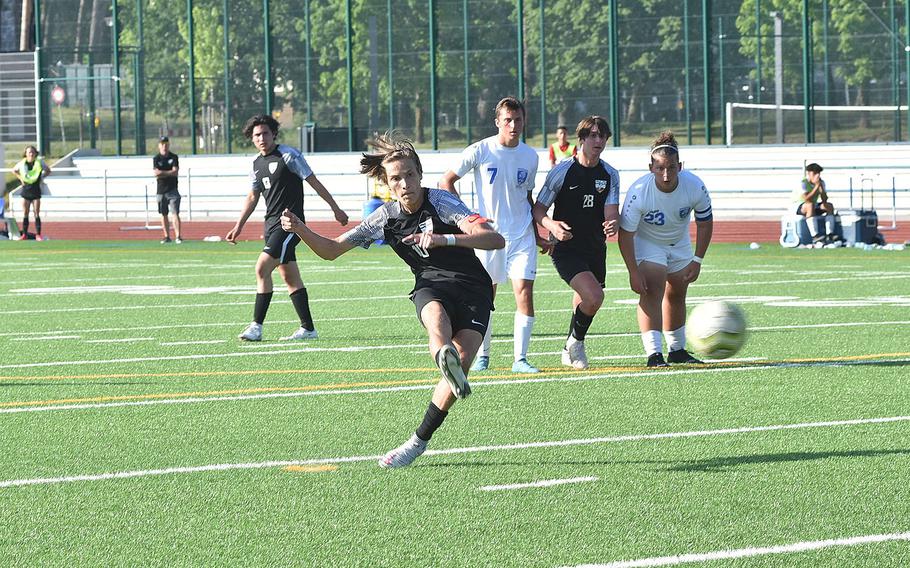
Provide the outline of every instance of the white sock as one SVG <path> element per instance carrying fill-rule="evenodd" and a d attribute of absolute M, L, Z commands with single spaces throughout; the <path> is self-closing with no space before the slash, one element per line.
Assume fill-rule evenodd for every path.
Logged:
<path fill-rule="evenodd" d="M 482 356 L 489 357 L 491 345 L 492 327 L 492 321 L 493 313 L 491 312 L 487 327 L 486 329 L 481 347 L 478 353 L 478 356 Z"/>
<path fill-rule="evenodd" d="M 826 235 L 833 235 L 835 231 L 835 220 L 833 215 L 826 215 L 824 216 L 826 231 Z"/>
<path fill-rule="evenodd" d="M 685 336 L 685 325 L 675 330 L 669 331 L 664 331 L 664 337 L 665 337 L 669 352 L 676 351 L 684 348 L 686 343 Z"/>
<path fill-rule="evenodd" d="M 657 330 L 649 330 L 641 334 L 643 344 L 647 355 L 649 356 L 653 354 L 662 352 L 662 341 L 661 332 Z"/>
<path fill-rule="evenodd" d="M 816 222 L 814 217 L 806 217 L 807 226 L 811 236 L 814 237 L 818 235 L 818 230 Z"/>
<path fill-rule="evenodd" d="M 528 316 L 516 311 L 514 318 L 514 360 L 516 361 L 527 358 L 527 353 L 532 330 L 535 319 L 533 316 Z"/>

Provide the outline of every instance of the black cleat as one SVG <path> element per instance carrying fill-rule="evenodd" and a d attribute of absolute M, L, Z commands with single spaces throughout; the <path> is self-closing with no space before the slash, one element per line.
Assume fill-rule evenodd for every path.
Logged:
<path fill-rule="evenodd" d="M 685 349 L 681 349 L 668 352 L 667 362 L 674 364 L 703 364 L 703 361 L 699 360 L 694 357 Z"/>
<path fill-rule="evenodd" d="M 652 354 L 648 356 L 647 367 L 668 367 L 668 365 L 664 359 L 662 353 L 658 352 Z"/>

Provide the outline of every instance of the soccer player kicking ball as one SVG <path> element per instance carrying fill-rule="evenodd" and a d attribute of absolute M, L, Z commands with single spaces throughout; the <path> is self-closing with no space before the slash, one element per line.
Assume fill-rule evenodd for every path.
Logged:
<path fill-rule="evenodd" d="M 299 150 L 276 142 L 280 124 L 270 115 L 256 115 L 249 119 L 244 128 L 244 133 L 259 151 L 253 163 L 253 170 L 250 175 L 251 187 L 239 219 L 225 237 L 228 242 L 235 244 L 247 220 L 256 208 L 261 195 L 265 198 L 266 208 L 264 232 L 265 244 L 256 264 L 257 290 L 253 320 L 238 337 L 245 341 L 260 341 L 262 337 L 262 326 L 273 295 L 272 272 L 277 268 L 287 286 L 292 303 L 300 320 L 300 328 L 283 340 L 302 340 L 315 339 L 317 334 L 310 311 L 307 291 L 301 278 L 296 258 L 295 248 L 300 239 L 295 234 L 284 231 L 279 223 L 282 211 L 289 210 L 303 219 L 304 179 L 331 208 L 337 221 L 342 225 L 347 225 L 348 216 L 337 204 L 331 195 L 314 174 Z"/>
<path fill-rule="evenodd" d="M 686 296 L 688 285 L 698 279 L 702 262 L 712 237 L 713 227 L 711 200 L 703 181 L 690 172 L 682 170 L 677 143 L 672 132 L 664 131 L 654 142 L 650 151 L 650 173 L 636 180 L 630 187 L 625 197 L 620 220 L 619 247 L 629 273 L 630 286 L 640 297 L 637 310 L 640 329 L 649 367 L 666 367 L 667 363 L 700 364 L 685 348 Z M 696 243 L 694 255 L 689 234 L 690 217 L 693 211 L 696 222 Z M 669 351 L 666 361 L 663 356 L 661 330 L 666 338 Z"/>
<path fill-rule="evenodd" d="M 569 332 L 562 355 L 562 364 L 578 369 L 587 369 L 588 363 L 584 340 L 593 319 L 603 302 L 606 273 L 606 238 L 616 233 L 619 210 L 619 176 L 617 171 L 600 157 L 612 133 L 605 119 L 599 116 L 590 116 L 579 122 L 576 132 L 581 147 L 575 158 L 561 162 L 550 171 L 534 205 L 533 212 L 535 221 L 550 231 L 551 237 L 557 239 L 552 251 L 552 261 L 559 275 L 573 290 L 573 309 Z M 546 212 L 554 205 L 552 219 Z"/>
<path fill-rule="evenodd" d="M 491 280 L 472 249 L 495 250 L 505 247 L 505 239 L 491 228 L 487 220 L 469 210 L 458 198 L 443 190 L 423 188 L 421 184 L 423 170 L 417 153 L 410 141 L 396 139 L 388 133 L 368 142 L 376 151 L 362 156 L 361 172 L 386 184 L 398 201 L 387 203 L 372 213 L 357 226 L 335 239 L 329 239 L 314 232 L 293 212 L 285 211 L 281 218 L 282 229 L 294 232 L 320 257 L 331 261 L 358 246 L 366 247 L 382 238 L 408 266 L 415 276 L 415 285 L 411 295 L 419 319 L 429 335 L 429 350 L 442 374 L 420 425 L 408 441 L 387 453 L 379 462 L 380 467 L 395 468 L 409 465 L 424 452 L 433 434 L 441 425 L 455 401 L 468 396 L 471 392 L 467 377 L 468 367 L 482 341 L 493 306 L 493 289 Z"/>

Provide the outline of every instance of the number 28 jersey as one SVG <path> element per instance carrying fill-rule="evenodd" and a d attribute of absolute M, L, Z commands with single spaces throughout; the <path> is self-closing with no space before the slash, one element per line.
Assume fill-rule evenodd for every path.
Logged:
<path fill-rule="evenodd" d="M 676 189 L 668 193 L 662 191 L 656 186 L 654 173 L 649 173 L 635 181 L 630 187 L 625 197 L 620 218 L 620 227 L 627 232 L 637 232 L 637 236 L 646 238 L 656 243 L 670 245 L 689 237 L 688 228 L 693 210 L 696 221 L 707 221 L 712 219 L 711 200 L 703 181 L 697 176 L 685 170 L 680 172 Z"/>

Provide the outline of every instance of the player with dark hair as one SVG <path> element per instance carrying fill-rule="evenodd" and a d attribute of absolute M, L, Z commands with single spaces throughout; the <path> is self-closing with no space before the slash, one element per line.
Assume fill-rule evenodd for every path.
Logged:
<path fill-rule="evenodd" d="M 557 141 L 549 146 L 549 159 L 551 167 L 555 166 L 557 163 L 573 158 L 577 153 L 577 145 L 568 141 L 568 131 L 566 126 L 561 125 L 556 128 Z"/>
<path fill-rule="evenodd" d="M 629 188 L 623 204 L 619 234 L 619 247 L 629 273 L 631 289 L 639 295 L 638 320 L 649 367 L 665 367 L 668 363 L 701 364 L 685 349 L 686 297 L 688 285 L 698 279 L 702 262 L 711 240 L 713 229 L 711 200 L 702 179 L 683 169 L 677 142 L 672 132 L 664 131 L 653 143 L 650 150 L 650 173 L 636 180 Z M 696 245 L 693 253 L 689 232 L 690 218 L 694 212 L 696 223 Z M 665 337 L 669 351 L 667 361 L 663 358 L 661 329 Z"/>
<path fill-rule="evenodd" d="M 795 212 L 799 215 L 804 216 L 814 243 L 838 243 L 840 239 L 836 234 L 835 208 L 828 198 L 825 181 L 820 176 L 824 168 L 816 163 L 811 163 L 805 166 L 805 176 L 800 185 L 793 193 L 793 201 L 795 205 Z M 825 234 L 820 234 L 815 219 L 819 218 L 825 223 Z"/>
<path fill-rule="evenodd" d="M 612 133 L 606 119 L 593 115 L 580 120 L 576 130 L 580 150 L 573 159 L 560 162 L 549 173 L 536 201 L 533 211 L 535 221 L 550 231 L 551 238 L 556 241 L 552 251 L 553 264 L 560 276 L 573 290 L 573 309 L 569 332 L 562 355 L 562 364 L 583 370 L 589 366 L 584 341 L 593 319 L 603 302 L 606 273 L 606 237 L 616 234 L 619 211 L 619 176 L 617 170 L 599 157 Z M 555 207 L 551 218 L 547 213 L 551 206 Z"/>
<path fill-rule="evenodd" d="M 43 178 L 51 174 L 51 169 L 40 156 L 36 147 L 30 145 L 25 148 L 22 159 L 14 167 L 12 172 L 22 184 L 20 195 L 23 200 L 23 222 L 21 231 L 20 240 L 28 239 L 29 217 L 30 209 L 34 206 L 34 214 L 36 230 L 36 240 L 43 241 L 42 230 L 42 223 L 40 215 L 41 189 Z"/>
<path fill-rule="evenodd" d="M 537 270 L 537 244 L 546 245 L 538 236 L 531 212 L 533 191 L 539 160 L 537 152 L 521 141 L 525 120 L 524 105 L 514 97 L 505 97 L 495 106 L 495 123 L 499 133 L 470 145 L 462 152 L 458 164 L 444 174 L 438 185 L 456 195 L 455 182 L 472 170 L 474 174 L 474 187 L 478 200 L 478 210 L 506 240 L 506 248 L 501 251 L 478 250 L 477 255 L 494 283 L 494 295 L 498 285 L 511 280 L 516 303 L 516 310 L 513 325 L 513 360 L 512 371 L 518 373 L 538 373 L 539 369 L 528 363 L 527 354 L 534 321 L 533 286 Z M 488 369 L 492 326 L 488 326 L 481 349 L 472 370 L 481 371 Z"/>
<path fill-rule="evenodd" d="M 312 171 L 298 149 L 275 142 L 280 128 L 278 123 L 271 115 L 256 115 L 249 119 L 244 128 L 244 135 L 250 138 L 259 153 L 254 160 L 250 177 L 251 189 L 245 201 L 239 220 L 226 236 L 228 242 L 235 243 L 249 217 L 255 209 L 261 196 L 265 198 L 266 208 L 264 232 L 265 245 L 256 265 L 257 287 L 253 321 L 238 337 L 243 341 L 261 341 L 262 327 L 273 293 L 272 272 L 277 268 L 287 286 L 291 300 L 300 320 L 300 328 L 282 340 L 301 340 L 314 339 L 318 336 L 311 315 L 307 291 L 302 281 L 296 259 L 295 247 L 300 240 L 296 234 L 282 230 L 280 218 L 283 211 L 290 210 L 299 218 L 304 219 L 304 200 L 303 183 L 304 179 L 331 208 L 337 221 L 342 225 L 347 225 L 348 217 Z"/>
<path fill-rule="evenodd" d="M 493 230 L 487 220 L 472 212 L 457 198 L 446 191 L 421 187 L 423 172 L 419 158 L 411 142 L 386 134 L 368 142 L 376 151 L 362 156 L 361 172 L 386 184 L 397 199 L 378 208 L 357 226 L 335 239 L 329 239 L 314 232 L 293 212 L 287 210 L 281 218 L 282 228 L 293 231 L 321 258 L 333 260 L 358 246 L 366 247 L 378 240 L 384 240 L 410 268 L 415 277 L 415 285 L 410 297 L 416 307 L 418 318 L 428 332 L 430 353 L 442 373 L 422 422 L 408 441 L 387 453 L 379 462 L 380 467 L 392 468 L 407 466 L 423 453 L 434 432 L 439 428 L 456 400 L 468 396 L 471 392 L 467 377 L 469 366 L 483 338 L 493 306 L 492 281 L 473 251 L 500 249 L 505 246 L 505 239 Z"/>
<path fill-rule="evenodd" d="M 158 211 L 161 216 L 162 222 L 163 237 L 160 242 L 164 244 L 172 242 L 170 236 L 170 228 L 172 219 L 175 232 L 175 242 L 180 245 L 183 241 L 181 220 L 179 215 L 181 198 L 178 188 L 179 164 L 179 157 L 170 150 L 169 136 L 161 136 L 158 145 L 159 151 L 153 158 L 153 170 L 157 183 L 157 197 Z"/>

